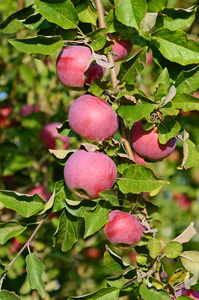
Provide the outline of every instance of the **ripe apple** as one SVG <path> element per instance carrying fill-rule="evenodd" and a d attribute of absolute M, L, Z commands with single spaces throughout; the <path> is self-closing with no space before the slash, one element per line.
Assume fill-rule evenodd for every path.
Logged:
<path fill-rule="evenodd" d="M 171 154 L 174 150 L 176 146 L 176 137 L 175 137 L 171 139 L 165 144 L 160 144 L 158 140 L 158 131 L 156 126 L 152 129 L 147 131 L 143 129 L 141 120 L 139 120 L 134 123 L 131 129 L 130 135 L 130 139 L 133 150 L 141 157 L 150 161 L 158 161 L 163 159 Z"/>
<path fill-rule="evenodd" d="M 67 161 L 64 168 L 64 174 L 65 182 L 69 190 L 73 193 L 81 198 L 86 199 L 99 198 L 99 193 L 107 189 L 111 189 L 116 181 L 117 173 L 117 169 L 115 164 L 112 159 L 108 156 L 102 153 L 98 152 L 88 152 L 85 150 L 78 150 L 72 154 Z"/>
<path fill-rule="evenodd" d="M 174 191 L 173 194 L 174 199 L 176 199 L 176 201 L 179 206 L 182 210 L 189 210 L 191 209 L 191 205 L 192 201 L 191 198 L 186 195 L 181 193 L 177 191 Z"/>
<path fill-rule="evenodd" d="M 83 250 L 83 255 L 87 258 L 95 260 L 98 260 L 102 255 L 101 251 L 98 248 L 94 247 L 90 247 Z"/>
<path fill-rule="evenodd" d="M 63 148 L 66 149 L 68 148 L 69 144 L 69 137 L 62 136 L 62 135 L 58 133 L 57 128 L 57 127 L 61 125 L 61 123 L 59 122 L 53 122 L 55 123 L 50 123 L 44 126 L 41 131 L 40 138 L 41 140 L 45 142 L 46 148 L 46 150 L 51 149 L 56 149 L 56 138 L 60 138 L 62 140 L 63 144 Z"/>
<path fill-rule="evenodd" d="M 29 115 L 34 112 L 40 112 L 41 110 L 41 108 L 39 106 L 35 105 L 24 104 L 21 108 L 20 111 L 20 115 L 22 118 Z"/>
<path fill-rule="evenodd" d="M 11 114 L 12 116 L 12 111 L 13 111 L 12 107 L 11 107 L 7 105 L 3 107 L 0 110 L 0 128 L 4 128 L 5 129 L 11 127 L 14 123 L 14 119 L 13 121 Z"/>
<path fill-rule="evenodd" d="M 145 229 L 141 224 L 137 218 L 136 215 L 134 215 L 124 212 L 117 210 L 113 210 L 109 215 L 109 220 L 107 224 L 105 225 L 104 229 L 104 233 L 108 241 L 112 244 L 120 248 L 135 247 L 140 239 L 143 237 L 143 233 L 142 233 Z"/>
<path fill-rule="evenodd" d="M 74 101 L 71 106 L 69 110 L 68 119 L 71 129 L 80 135 L 87 140 L 95 142 L 110 139 L 116 132 L 118 128 L 119 124 L 117 115 L 110 105 L 101 98 L 86 94 L 86 95 L 81 96 Z"/>
<path fill-rule="evenodd" d="M 18 251 L 21 246 L 21 245 L 20 241 L 15 238 L 13 238 L 10 248 L 10 252 L 13 254 L 14 254 Z"/>
<path fill-rule="evenodd" d="M 42 198 L 47 201 L 50 199 L 51 195 L 45 188 L 45 187 L 41 185 L 42 186 L 35 187 L 30 190 L 29 190 L 28 194 L 31 195 L 37 194 Z"/>
<path fill-rule="evenodd" d="M 132 49 L 133 44 L 132 44 L 131 40 L 126 40 L 122 39 L 120 40 L 115 37 L 114 38 L 111 34 L 111 39 L 114 43 L 114 46 L 113 44 L 112 49 L 115 54 L 113 54 L 113 57 L 115 62 L 120 61 L 127 57 L 130 53 Z"/>
<path fill-rule="evenodd" d="M 91 84 L 95 78 L 102 78 L 104 74 L 105 68 L 95 63 L 91 64 L 86 73 L 87 79 L 84 78 L 84 73 L 86 69 L 88 61 L 89 61 L 92 55 L 90 48 L 83 46 L 70 46 L 63 49 L 60 53 L 57 59 L 56 65 L 56 69 L 58 77 L 62 84 L 65 86 L 78 89 L 83 87 L 85 83 Z"/>
<path fill-rule="evenodd" d="M 133 150 L 133 153 L 134 159 L 137 164 L 143 165 L 147 165 L 147 162 L 135 152 Z"/>

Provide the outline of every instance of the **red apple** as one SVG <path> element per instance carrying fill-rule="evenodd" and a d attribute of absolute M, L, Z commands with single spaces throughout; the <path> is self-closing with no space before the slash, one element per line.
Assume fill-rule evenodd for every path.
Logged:
<path fill-rule="evenodd" d="M 14 254 L 18 251 L 21 246 L 20 240 L 19 242 L 16 238 L 13 238 L 10 248 L 10 252 L 13 254 Z"/>
<path fill-rule="evenodd" d="M 62 140 L 63 144 L 63 148 L 66 149 L 68 148 L 69 144 L 69 137 L 62 136 L 62 135 L 58 133 L 57 128 L 62 124 L 59 122 L 53 122 L 55 123 L 50 123 L 44 126 L 42 129 L 40 136 L 41 140 L 45 142 L 46 147 L 47 151 L 49 149 L 56 149 L 56 138 L 60 138 Z"/>
<path fill-rule="evenodd" d="M 132 49 L 133 44 L 132 44 L 131 40 L 126 40 L 122 39 L 120 40 L 116 38 L 111 35 L 111 39 L 114 43 L 114 45 L 112 47 L 113 53 L 114 51 L 113 57 L 115 62 L 122 60 L 127 57 L 130 53 Z"/>
<path fill-rule="evenodd" d="M 186 195 L 183 194 L 177 191 L 174 191 L 173 194 L 174 199 L 176 199 L 177 203 L 182 210 L 190 210 L 191 208 L 191 202 L 192 202 L 191 198 Z"/>
<path fill-rule="evenodd" d="M 145 229 L 141 224 L 137 218 L 136 215 L 134 215 L 124 212 L 117 210 L 113 210 L 109 215 L 109 220 L 107 224 L 105 225 L 104 229 L 104 233 L 108 241 L 112 244 L 118 247 L 123 248 L 131 247 L 135 247 L 140 239 L 143 237 L 143 233 L 142 233 Z"/>
<path fill-rule="evenodd" d="M 35 187 L 31 189 L 28 193 L 30 195 L 38 194 L 40 197 L 47 201 L 50 199 L 51 195 L 45 188 L 44 186 L 37 186 L 39 187 Z"/>
<path fill-rule="evenodd" d="M 70 46 L 63 49 L 60 53 L 57 59 L 56 66 L 57 74 L 59 79 L 63 85 L 68 87 L 75 88 L 83 88 L 85 82 L 86 83 L 91 84 L 95 78 L 102 78 L 104 74 L 105 69 L 101 66 L 94 63 L 91 64 L 86 73 L 87 79 L 84 78 L 84 73 L 86 69 L 88 61 L 89 61 L 92 55 L 90 48 L 83 46 Z"/>
<path fill-rule="evenodd" d="M 135 152 L 133 150 L 133 153 L 134 159 L 137 164 L 143 165 L 147 165 L 147 162 Z"/>
<path fill-rule="evenodd" d="M 160 144 L 158 140 L 158 131 L 156 126 L 152 129 L 147 131 L 143 129 L 141 120 L 139 120 L 134 123 L 131 129 L 130 136 L 131 145 L 132 145 L 134 151 L 141 157 L 150 161 L 158 161 L 163 159 L 171 154 L 174 150 L 176 146 L 176 137 L 175 137 L 171 139 L 165 144 Z"/>
<path fill-rule="evenodd" d="M 21 108 L 20 111 L 20 116 L 23 117 L 27 116 L 34 112 L 40 112 L 41 110 L 39 106 L 35 105 L 24 104 Z"/>
<path fill-rule="evenodd" d="M 188 296 L 192 299 L 194 299 L 199 300 L 199 293 L 198 291 L 194 291 L 190 289 L 191 290 L 188 290 L 184 288 L 180 289 L 176 292 L 176 297 L 174 297 L 173 298 L 173 299 L 177 299 L 175 298 L 181 296 L 186 295 L 184 296 Z"/>
<path fill-rule="evenodd" d="M 116 181 L 117 173 L 117 169 L 115 164 L 112 159 L 108 156 L 102 153 L 98 152 L 88 152 L 85 150 L 78 150 L 72 154 L 67 161 L 64 168 L 64 174 L 65 182 L 69 190 L 81 198 L 86 199 L 99 198 L 99 193 L 107 189 L 111 189 Z"/>
<path fill-rule="evenodd" d="M 86 95 L 81 96 L 74 101 L 69 110 L 68 119 L 71 129 L 86 139 L 95 142 L 110 139 L 116 132 L 118 128 L 119 124 L 117 115 L 110 105 L 101 98 L 86 94 Z"/>
<path fill-rule="evenodd" d="M 8 128 L 14 124 L 14 120 L 12 118 L 12 111 L 13 111 L 12 107 L 11 107 L 7 105 L 3 107 L 0 110 L 0 128 Z"/>
<path fill-rule="evenodd" d="M 87 258 L 95 260 L 98 260 L 102 255 L 101 251 L 97 248 L 93 247 L 89 247 L 89 248 L 83 250 L 83 255 Z"/>

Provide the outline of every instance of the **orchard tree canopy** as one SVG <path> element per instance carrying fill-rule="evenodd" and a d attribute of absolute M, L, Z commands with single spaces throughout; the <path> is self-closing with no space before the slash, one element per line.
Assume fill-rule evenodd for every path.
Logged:
<path fill-rule="evenodd" d="M 0 3 L 0 28 L 1 32 L 0 71 L 0 239 L 0 299 L 10 300 L 61 299 L 145 300 L 174 299 L 178 300 L 199 299 L 199 121 L 199 2 L 194 0 L 36 0 L 8 0 Z"/>

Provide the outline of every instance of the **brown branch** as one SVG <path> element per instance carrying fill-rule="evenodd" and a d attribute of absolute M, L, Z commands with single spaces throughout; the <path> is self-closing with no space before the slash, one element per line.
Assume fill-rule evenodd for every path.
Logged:
<path fill-rule="evenodd" d="M 2 277 L 0 281 L 0 288 L 8 272 L 16 260 L 19 256 L 25 249 L 27 247 L 31 244 L 30 243 L 34 237 L 37 232 L 44 222 L 47 216 L 47 214 L 40 222 L 28 240 L 21 249 L 16 256 L 10 263 L 8 266 L 7 270 L 4 272 Z"/>

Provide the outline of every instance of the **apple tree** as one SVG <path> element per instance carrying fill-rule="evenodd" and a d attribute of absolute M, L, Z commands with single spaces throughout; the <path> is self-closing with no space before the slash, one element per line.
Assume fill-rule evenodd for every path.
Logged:
<path fill-rule="evenodd" d="M 2 77 L 0 81 L 0 217 L 0 299 L 102 299 L 106 300 L 125 299 L 153 300 L 160 299 L 199 299 L 199 248 L 198 243 L 199 217 L 199 129 L 198 125 L 199 109 L 199 56 L 198 1 L 150 0 L 33 0 L 1 2 L 2 19 L 0 24 L 1 38 L 0 70 Z"/>

